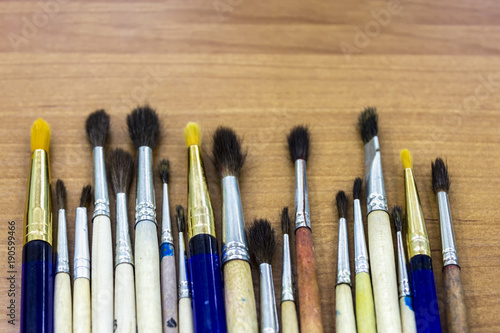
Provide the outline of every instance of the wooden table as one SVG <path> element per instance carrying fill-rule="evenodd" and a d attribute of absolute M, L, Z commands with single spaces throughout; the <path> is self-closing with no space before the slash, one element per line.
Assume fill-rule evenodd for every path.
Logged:
<path fill-rule="evenodd" d="M 364 176 L 364 148 L 356 127 L 358 113 L 366 106 L 377 106 L 380 114 L 379 128 L 389 205 L 404 204 L 403 179 L 399 151 L 405 147 L 413 151 L 416 177 L 431 242 L 438 292 L 443 311 L 441 249 L 436 201 L 430 185 L 430 161 L 440 155 L 448 161 L 452 184 L 450 192 L 455 230 L 473 332 L 500 332 L 500 303 L 499 216 L 500 176 L 500 58 L 496 57 L 500 49 L 500 7 L 497 0 L 389 1 L 287 1 L 213 0 L 83 1 L 41 0 L 46 12 L 34 1 L 3 1 L 0 8 L 0 78 L 1 190 L 0 215 L 0 295 L 2 311 L 0 332 L 19 332 L 21 274 L 22 226 L 30 152 L 30 126 L 40 116 L 52 125 L 51 157 L 52 181 L 61 178 L 67 183 L 70 250 L 72 254 L 74 212 L 82 186 L 92 181 L 92 155 L 83 126 L 88 113 L 102 107 L 112 115 L 110 147 L 132 149 L 124 119 L 134 106 L 148 102 L 159 111 L 162 123 L 162 137 L 154 158 L 168 157 L 172 164 L 171 205 L 186 204 L 186 152 L 182 130 L 189 120 L 202 124 L 207 173 L 220 232 L 220 185 L 210 159 L 211 135 L 218 125 L 230 125 L 242 136 L 249 155 L 240 183 L 246 221 L 266 216 L 279 231 L 278 214 L 282 206 L 294 204 L 294 170 L 288 154 L 285 136 L 293 125 L 308 124 L 313 132 L 308 170 L 312 223 L 326 332 L 334 332 L 334 289 L 336 265 L 337 216 L 333 195 L 342 188 L 350 194 L 355 176 Z M 15 273 L 15 296 L 9 296 L 7 244 L 8 221 L 16 222 Z M 278 250 L 274 263 L 276 290 L 280 296 L 281 254 Z M 9 324 L 6 308 L 15 299 L 15 326 Z M 157 202 L 161 202 L 160 184 L 157 178 Z M 254 269 L 255 286 L 258 290 L 257 273 Z"/>

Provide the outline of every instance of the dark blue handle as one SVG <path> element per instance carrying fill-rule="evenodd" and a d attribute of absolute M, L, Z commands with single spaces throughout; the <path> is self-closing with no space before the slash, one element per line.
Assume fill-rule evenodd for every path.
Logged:
<path fill-rule="evenodd" d="M 410 259 L 411 283 L 412 288 L 415 314 L 417 329 L 417 333 L 441 333 L 441 327 L 436 289 L 432 267 L 432 262 L 431 257 L 424 255 L 416 255 Z"/>
<path fill-rule="evenodd" d="M 53 333 L 53 259 L 52 248 L 50 244 L 41 240 L 35 240 L 27 243 L 23 246 L 22 269 L 21 304 L 21 333 Z"/>
<path fill-rule="evenodd" d="M 222 285 L 220 259 L 218 253 L 217 241 L 213 236 L 206 234 L 200 234 L 191 238 L 189 242 L 189 250 L 190 256 L 189 261 L 192 291 L 194 326 L 195 333 L 209 332 L 218 333 L 223 333 L 227 332 L 224 303 L 224 295 Z"/>

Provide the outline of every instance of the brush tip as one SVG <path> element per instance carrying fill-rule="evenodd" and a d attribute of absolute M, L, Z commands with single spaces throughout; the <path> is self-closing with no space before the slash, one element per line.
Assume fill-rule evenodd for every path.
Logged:
<path fill-rule="evenodd" d="M 127 117 L 127 122 L 129 135 L 136 149 L 143 146 L 147 146 L 154 150 L 158 142 L 160 133 L 160 125 L 158 116 L 155 110 L 148 105 L 144 105 L 133 110 Z"/>
<path fill-rule="evenodd" d="M 184 131 L 186 144 L 188 148 L 189 147 L 193 145 L 197 145 L 200 146 L 201 144 L 201 133 L 200 128 L 198 124 L 194 122 L 189 122 L 186 126 Z"/>
<path fill-rule="evenodd" d="M 346 218 L 348 207 L 348 199 L 344 191 L 339 191 L 336 195 L 336 200 L 339 218 Z"/>
<path fill-rule="evenodd" d="M 102 109 L 94 112 L 89 115 L 86 121 L 86 130 L 89 142 L 90 142 L 93 148 L 98 147 L 104 147 L 106 143 L 109 134 L 110 122 L 110 117 L 106 112 Z"/>
<path fill-rule="evenodd" d="M 219 126 L 213 135 L 213 147 L 212 151 L 213 159 L 216 168 L 222 178 L 229 175 L 238 177 L 243 166 L 246 156 L 246 152 L 242 151 L 241 144 L 241 140 L 231 128 L 227 127 Z"/>
<path fill-rule="evenodd" d="M 60 211 L 60 209 L 65 209 L 66 203 L 66 195 L 67 197 L 66 188 L 64 182 L 60 179 L 58 179 L 56 183 L 56 197 L 57 207 Z"/>
<path fill-rule="evenodd" d="M 440 158 L 436 158 L 435 162 L 431 163 L 432 173 L 432 181 L 433 189 L 435 193 L 442 191 L 449 192 L 450 183 L 447 164 Z"/>
<path fill-rule="evenodd" d="M 412 168 L 413 168 L 413 163 L 412 156 L 408 149 L 403 149 L 400 154 L 402 163 L 403 165 L 403 169 Z"/>
<path fill-rule="evenodd" d="M 131 154 L 120 148 L 116 148 L 109 153 L 108 161 L 107 165 L 111 180 L 112 185 L 112 189 L 115 194 L 120 193 L 127 193 L 133 178 L 134 170 L 134 159 Z"/>
<path fill-rule="evenodd" d="M 285 206 L 282 210 L 281 217 L 281 221 L 282 233 L 285 234 L 289 234 L 290 224 L 289 208 Z"/>
<path fill-rule="evenodd" d="M 162 181 L 162 182 L 167 184 L 169 183 L 170 173 L 170 163 L 168 159 L 163 159 L 159 162 L 158 167 L 158 169 L 160 177 Z"/>
<path fill-rule="evenodd" d="M 353 189 L 353 198 L 356 199 L 360 199 L 360 197 L 362 190 L 362 182 L 363 182 L 361 178 L 359 177 L 357 177 L 354 182 Z"/>
<path fill-rule="evenodd" d="M 49 151 L 50 141 L 51 130 L 49 124 L 41 118 L 37 119 L 32 126 L 31 133 L 31 150 L 32 152 L 36 150 L 40 149 L 44 150 L 48 152 Z"/>
<path fill-rule="evenodd" d="M 298 159 L 302 159 L 307 161 L 309 154 L 310 136 L 310 132 L 307 126 L 303 125 L 300 125 L 293 128 L 292 129 L 287 137 L 291 160 L 294 162 Z"/>
<path fill-rule="evenodd" d="M 399 206 L 394 206 L 392 212 L 392 218 L 395 228 L 397 232 L 402 232 L 403 216 L 402 208 Z"/>
<path fill-rule="evenodd" d="M 249 229 L 248 236 L 249 246 L 253 253 L 256 260 L 259 265 L 264 263 L 271 264 L 274 253 L 276 249 L 276 245 L 275 234 L 274 230 L 268 221 L 264 219 L 255 219 L 252 225 Z"/>
<path fill-rule="evenodd" d="M 360 113 L 358 120 L 358 126 L 362 139 L 365 144 L 370 141 L 373 137 L 378 135 L 378 115 L 377 111 L 375 107 L 366 107 L 364 111 Z"/>
<path fill-rule="evenodd" d="M 80 206 L 78 207 L 88 207 L 90 204 L 92 198 L 93 192 L 92 187 L 91 185 L 87 185 L 83 187 L 80 199 Z"/>
<path fill-rule="evenodd" d="M 177 205 L 176 208 L 176 217 L 178 229 L 179 232 L 184 232 L 185 228 L 185 218 L 184 209 L 182 205 Z"/>

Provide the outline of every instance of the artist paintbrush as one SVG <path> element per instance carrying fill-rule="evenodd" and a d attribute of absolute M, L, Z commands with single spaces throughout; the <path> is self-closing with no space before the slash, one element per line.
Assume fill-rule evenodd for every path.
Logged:
<path fill-rule="evenodd" d="M 321 306 L 313 244 L 308 196 L 306 169 L 306 163 L 309 153 L 309 148 L 310 134 L 308 128 L 304 126 L 298 126 L 293 128 L 287 138 L 288 142 L 291 159 L 295 166 L 295 225 L 297 268 L 297 278 L 299 305 L 300 321 L 300 327 L 302 332 L 315 333 L 323 332 L 323 327 L 321 313 Z"/>
<path fill-rule="evenodd" d="M 93 224 L 92 251 L 92 268 L 91 272 L 92 296 L 92 327 L 93 331 L 103 333 L 113 333 L 113 263 L 112 240 L 108 188 L 105 165 L 104 150 L 109 132 L 110 116 L 103 110 L 99 110 L 90 114 L 86 121 L 86 132 L 93 149 L 94 169 L 94 211 L 92 220 Z"/>
<path fill-rule="evenodd" d="M 436 193 L 440 219 L 440 225 L 443 261 L 443 272 L 446 308 L 447 314 L 447 325 L 450 333 L 463 333 L 468 332 L 467 313 L 465 302 L 465 297 L 461 280 L 461 276 L 454 235 L 450 208 L 448 194 L 450 184 L 447 167 L 442 159 L 438 158 L 432 164 L 432 183 L 435 194 Z"/>
<path fill-rule="evenodd" d="M 115 333 L 136 333 L 136 306 L 135 295 L 134 264 L 129 229 L 127 196 L 134 172 L 134 158 L 127 152 L 119 148 L 110 152 L 107 164 L 116 203 L 116 221 L 115 276 L 114 307 L 114 313 Z"/>
<path fill-rule="evenodd" d="M 52 212 L 49 161 L 50 127 L 44 120 L 38 119 L 33 125 L 31 131 L 31 159 L 26 208 L 23 230 L 24 230 L 22 264 L 21 309 L 21 333 L 30 332 L 35 328 L 40 332 L 53 332 L 53 278 L 52 229 Z"/>
<path fill-rule="evenodd" d="M 368 233 L 369 254 L 371 265 L 371 271 L 377 327 L 377 331 L 386 333 L 401 332 L 401 321 L 399 308 L 398 293 L 393 242 L 384 181 L 382 169 L 381 154 L 378 135 L 378 116 L 375 108 L 367 107 L 360 115 L 358 125 L 365 149 L 365 178 L 367 205 Z"/>
<path fill-rule="evenodd" d="M 298 333 L 299 331 L 297 313 L 293 289 L 291 260 L 289 232 L 291 222 L 288 211 L 288 207 L 284 207 L 281 216 L 281 222 L 283 237 L 283 254 L 282 277 L 282 286 L 281 307 L 282 329 L 283 333 Z"/>
<path fill-rule="evenodd" d="M 226 332 L 226 322 L 222 281 L 221 267 L 216 237 L 213 211 L 201 153 L 201 138 L 199 126 L 195 123 L 189 123 L 185 129 L 185 137 L 188 150 L 188 206 L 187 211 L 189 260 L 193 302 L 193 312 L 195 333 L 210 332 L 216 333 Z"/>
<path fill-rule="evenodd" d="M 365 238 L 363 220 L 360 199 L 362 188 L 362 178 L 356 178 L 353 187 L 353 204 L 354 226 L 354 247 L 355 269 L 355 276 L 356 318 L 357 329 L 359 333 L 376 333 L 376 326 L 373 297 L 372 286 L 370 275 L 369 261 Z"/>
<path fill-rule="evenodd" d="M 411 285 L 414 301 L 414 308 L 418 333 L 441 333 L 441 328 L 437 297 L 431 258 L 430 244 L 426 229 L 424 218 L 412 169 L 413 167 L 412 157 L 408 149 L 401 150 L 401 156 L 404 172 L 404 179 L 406 199 L 407 239 L 409 258 L 410 263 Z"/>
<path fill-rule="evenodd" d="M 253 221 L 253 225 L 249 228 L 249 245 L 259 266 L 260 278 L 260 332 L 271 333 L 275 333 L 279 332 L 279 326 L 274 287 L 271 264 L 276 247 L 275 233 L 268 221 L 263 219 Z"/>
<path fill-rule="evenodd" d="M 153 161 L 153 150 L 158 142 L 160 131 L 159 120 L 156 111 L 146 105 L 135 109 L 127 118 L 127 123 L 130 137 L 138 153 L 136 186 L 135 229 L 135 270 L 137 319 L 138 333 L 162 333 L 161 290 L 160 284 L 159 253 L 156 216 L 156 206 L 154 186 Z"/>
<path fill-rule="evenodd" d="M 71 283 L 68 248 L 66 210 L 66 189 L 63 181 L 58 179 L 56 183 L 56 199 L 58 211 L 58 220 L 57 247 L 55 269 L 54 296 L 54 333 L 67 333 L 72 332 L 72 306 Z"/>
<path fill-rule="evenodd" d="M 91 324 L 91 292 L 90 287 L 91 269 L 91 265 L 89 245 L 88 222 L 87 209 L 91 201 L 92 195 L 92 187 L 89 184 L 82 189 L 79 208 L 76 208 L 75 227 L 75 238 L 74 255 L 73 276 L 74 280 L 73 285 L 73 333 L 89 333 L 92 331 Z"/>
<path fill-rule="evenodd" d="M 220 127 L 214 132 L 212 153 L 214 163 L 221 179 L 222 197 L 222 263 L 223 267 L 226 316 L 228 333 L 258 333 L 258 326 L 254 292 L 250 264 L 250 258 L 245 230 L 243 213 L 238 180 L 246 155 L 242 150 L 240 140 L 232 129 L 225 127 Z"/>

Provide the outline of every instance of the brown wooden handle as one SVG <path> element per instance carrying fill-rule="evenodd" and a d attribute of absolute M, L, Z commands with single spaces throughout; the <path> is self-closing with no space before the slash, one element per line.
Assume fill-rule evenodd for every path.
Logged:
<path fill-rule="evenodd" d="M 462 288 L 460 267 L 454 265 L 449 265 L 444 267 L 443 271 L 444 277 L 444 285 L 446 304 L 447 324 L 449 333 L 464 333 L 468 332 L 467 313 L 463 288 Z"/>

